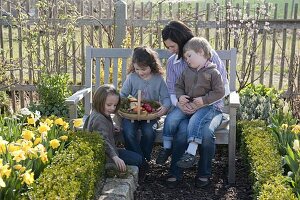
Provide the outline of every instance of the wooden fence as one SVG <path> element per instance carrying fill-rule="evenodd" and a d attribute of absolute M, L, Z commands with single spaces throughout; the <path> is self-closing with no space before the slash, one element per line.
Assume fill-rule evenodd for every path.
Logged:
<path fill-rule="evenodd" d="M 0 0 L 1 11 L 0 26 L 0 38 L 1 58 L 0 63 L 8 68 L 11 85 L 4 85 L 2 90 L 10 90 L 14 110 L 25 106 L 34 101 L 34 92 L 41 73 L 69 73 L 73 84 L 73 89 L 77 90 L 84 81 L 84 58 L 85 46 L 90 45 L 97 47 L 134 47 L 138 45 L 148 45 L 154 48 L 164 48 L 161 36 L 161 30 L 169 21 L 174 19 L 183 21 L 189 25 L 197 36 L 207 37 L 215 49 L 228 49 L 234 47 L 238 49 L 238 78 L 239 88 L 251 82 L 264 84 L 268 86 L 286 90 L 290 92 L 298 92 L 300 87 L 299 65 L 300 61 L 300 45 L 299 41 L 300 35 L 299 29 L 300 25 L 298 3 L 292 6 L 288 4 L 278 5 L 261 5 L 257 6 L 236 4 L 237 5 L 202 4 L 196 1 L 185 3 L 180 2 L 176 3 L 164 2 L 160 3 L 144 2 L 127 4 L 123 1 L 103 0 L 87 0 L 83 1 L 59 0 L 51 1 L 53 4 L 42 7 L 31 0 L 26 0 L 21 3 L 17 1 Z M 12 15 L 3 16 L 4 10 Z"/>

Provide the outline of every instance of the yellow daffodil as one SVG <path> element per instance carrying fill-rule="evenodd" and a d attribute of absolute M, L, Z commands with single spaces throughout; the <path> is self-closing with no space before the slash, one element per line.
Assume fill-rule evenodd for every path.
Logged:
<path fill-rule="evenodd" d="M 30 125 L 35 125 L 35 119 L 32 117 L 27 117 L 27 123 Z"/>
<path fill-rule="evenodd" d="M 300 132 L 300 125 L 295 125 L 292 130 L 293 133 L 295 134 L 299 134 Z"/>
<path fill-rule="evenodd" d="M 8 152 L 13 153 L 11 152 L 17 151 L 21 149 L 21 145 L 16 143 L 11 143 L 7 145 L 8 147 Z"/>
<path fill-rule="evenodd" d="M 38 145 L 34 147 L 38 152 L 45 152 L 46 150 L 46 149 L 43 144 L 38 144 Z"/>
<path fill-rule="evenodd" d="M 2 139 L 1 135 L 0 138 L 0 154 L 5 154 L 6 152 L 6 147 L 8 143 L 8 141 Z"/>
<path fill-rule="evenodd" d="M 60 141 L 56 139 L 54 139 L 50 141 L 50 146 L 54 149 L 58 148 L 60 145 Z"/>
<path fill-rule="evenodd" d="M 22 137 L 26 140 L 30 140 L 34 138 L 34 133 L 32 131 L 28 130 L 23 130 L 22 133 Z"/>
<path fill-rule="evenodd" d="M 295 139 L 297 140 L 294 140 L 293 144 L 293 148 L 295 151 L 299 151 L 300 149 L 300 147 L 299 140 Z"/>
<path fill-rule="evenodd" d="M 28 157 L 31 159 L 37 158 L 38 156 L 37 154 L 37 150 L 33 148 L 29 148 L 31 149 L 28 149 L 26 153 L 27 154 L 27 158 Z"/>
<path fill-rule="evenodd" d="M 67 131 L 69 127 L 69 123 L 65 122 L 63 126 L 63 128 L 66 132 Z"/>
<path fill-rule="evenodd" d="M 281 128 L 286 130 L 288 128 L 288 124 L 283 124 L 282 123 Z"/>
<path fill-rule="evenodd" d="M 14 157 L 13 160 L 16 160 L 14 161 L 19 162 L 26 159 L 25 154 L 25 152 L 21 150 L 18 150 L 11 153 Z"/>
<path fill-rule="evenodd" d="M 48 162 L 47 152 L 41 152 L 40 157 L 41 160 L 44 164 Z"/>
<path fill-rule="evenodd" d="M 22 166 L 21 164 L 16 164 L 18 165 L 14 165 L 13 168 L 17 170 L 19 170 L 23 167 Z"/>
<path fill-rule="evenodd" d="M 53 120 L 52 120 L 48 118 L 45 120 L 45 122 L 50 128 L 53 124 Z"/>
<path fill-rule="evenodd" d="M 34 146 L 35 146 L 41 143 L 42 139 L 43 138 L 40 137 L 36 138 L 34 142 Z"/>
<path fill-rule="evenodd" d="M 63 141 L 67 141 L 68 140 L 68 136 L 64 135 L 59 138 Z"/>
<path fill-rule="evenodd" d="M 0 177 L 0 187 L 4 187 L 2 188 L 6 187 L 6 185 L 2 177 Z"/>
<path fill-rule="evenodd" d="M 23 150 L 25 152 L 29 151 L 27 150 L 30 149 L 32 146 L 33 148 L 33 143 L 30 141 L 24 140 L 21 144 L 21 150 Z"/>
<path fill-rule="evenodd" d="M 56 125 L 60 125 L 63 126 L 65 122 L 64 121 L 62 118 L 58 118 L 57 119 L 56 118 L 54 122 Z"/>
<path fill-rule="evenodd" d="M 78 119 L 74 119 L 73 123 L 75 128 L 77 128 L 81 126 L 82 126 L 83 122 L 82 118 Z"/>
<path fill-rule="evenodd" d="M 8 164 L 3 165 L 5 166 L 0 166 L 0 177 L 4 177 L 5 176 L 7 178 L 9 178 L 11 173 L 11 169 L 10 169 Z"/>
<path fill-rule="evenodd" d="M 49 128 L 48 124 L 44 123 L 41 122 L 39 127 L 38 128 L 39 133 L 41 134 L 45 133 L 50 130 L 50 126 Z"/>
<path fill-rule="evenodd" d="M 28 185 L 32 184 L 34 181 L 34 172 L 31 172 L 31 168 L 30 170 L 27 170 L 22 176 L 23 179 L 22 184 L 24 183 L 24 182 Z"/>

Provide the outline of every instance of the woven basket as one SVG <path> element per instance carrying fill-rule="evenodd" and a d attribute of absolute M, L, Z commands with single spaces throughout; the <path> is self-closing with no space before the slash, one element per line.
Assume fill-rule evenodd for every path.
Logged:
<path fill-rule="evenodd" d="M 118 112 L 121 117 L 135 121 L 134 120 L 140 121 L 143 120 L 150 120 L 157 119 L 158 117 L 156 113 L 145 113 L 141 114 L 141 90 L 138 90 L 138 112 L 136 113 L 130 113 L 124 112 L 120 110 Z"/>

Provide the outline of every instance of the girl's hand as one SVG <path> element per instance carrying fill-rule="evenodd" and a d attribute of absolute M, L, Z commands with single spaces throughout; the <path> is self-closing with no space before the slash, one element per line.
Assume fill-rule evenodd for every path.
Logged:
<path fill-rule="evenodd" d="M 202 97 L 198 97 L 193 99 L 193 102 L 197 107 L 198 110 L 200 108 L 203 107 L 204 104 L 203 101 Z"/>
<path fill-rule="evenodd" d="M 189 102 L 190 101 L 190 97 L 186 95 L 183 95 L 179 97 L 179 103 L 183 105 Z"/>
<path fill-rule="evenodd" d="M 119 171 L 124 172 L 126 171 L 126 165 L 124 161 L 117 156 L 115 156 L 112 158 L 116 165 Z"/>
<path fill-rule="evenodd" d="M 168 110 L 166 107 L 162 106 L 157 109 L 159 111 L 155 114 L 159 117 L 160 117 L 166 114 Z"/>

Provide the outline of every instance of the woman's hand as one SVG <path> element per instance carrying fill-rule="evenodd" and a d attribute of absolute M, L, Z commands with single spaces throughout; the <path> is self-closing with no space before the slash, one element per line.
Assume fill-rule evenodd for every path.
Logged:
<path fill-rule="evenodd" d="M 116 165 L 119 171 L 124 172 L 126 171 L 126 165 L 124 161 L 120 158 L 117 156 L 116 156 L 112 157 L 112 158 Z"/>
<path fill-rule="evenodd" d="M 162 106 L 157 109 L 157 114 L 156 112 L 157 117 L 160 117 L 166 114 L 168 110 L 166 107 Z"/>

